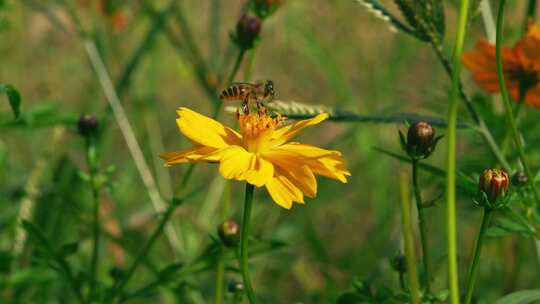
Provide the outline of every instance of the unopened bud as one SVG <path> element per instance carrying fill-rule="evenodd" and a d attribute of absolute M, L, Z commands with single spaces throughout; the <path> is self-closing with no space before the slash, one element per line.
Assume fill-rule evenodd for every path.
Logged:
<path fill-rule="evenodd" d="M 512 181 L 513 185 L 520 187 L 526 185 L 528 182 L 528 178 L 526 174 L 524 172 L 518 171 L 512 177 Z"/>
<path fill-rule="evenodd" d="M 281 0 L 255 0 L 252 2 L 254 6 L 254 10 L 258 16 L 262 18 L 266 18 L 273 14 L 283 3 L 285 1 Z"/>
<path fill-rule="evenodd" d="M 496 169 L 487 169 L 481 174 L 479 181 L 479 188 L 481 192 L 485 193 L 490 204 L 494 204 L 499 199 L 505 197 L 508 191 L 510 178 L 508 174 L 504 170 Z"/>
<path fill-rule="evenodd" d="M 109 274 L 115 281 L 119 281 L 123 279 L 125 275 L 125 273 L 123 269 L 119 267 L 115 266 L 109 270 Z"/>
<path fill-rule="evenodd" d="M 218 234 L 221 240 L 225 246 L 230 247 L 234 247 L 238 245 L 240 238 L 240 228 L 237 222 L 231 219 L 225 221 L 218 226 Z"/>
<path fill-rule="evenodd" d="M 429 123 L 422 121 L 412 124 L 409 128 L 407 134 L 407 149 L 410 155 L 415 157 L 426 158 L 433 152 L 436 142 L 434 139 L 435 137 L 435 131 Z"/>
<path fill-rule="evenodd" d="M 90 136 L 95 134 L 97 130 L 98 126 L 98 121 L 95 115 L 81 115 L 77 125 L 79 133 L 83 136 Z"/>
<path fill-rule="evenodd" d="M 406 259 L 404 255 L 396 255 L 391 261 L 391 265 L 393 269 L 397 272 L 401 273 L 405 273 L 406 271 Z"/>
<path fill-rule="evenodd" d="M 233 294 L 242 293 L 244 289 L 244 285 L 240 282 L 237 282 L 233 281 L 228 284 L 228 291 Z"/>
<path fill-rule="evenodd" d="M 237 24 L 236 29 L 236 34 L 235 39 L 238 46 L 243 49 L 249 49 L 253 48 L 261 30 L 262 26 L 262 22 L 260 18 L 256 16 L 245 14 L 243 14 L 240 18 Z"/>

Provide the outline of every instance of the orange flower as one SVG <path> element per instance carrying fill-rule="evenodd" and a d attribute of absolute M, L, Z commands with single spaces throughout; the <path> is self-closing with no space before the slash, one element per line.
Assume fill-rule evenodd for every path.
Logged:
<path fill-rule="evenodd" d="M 506 86 L 511 97 L 515 101 L 520 100 L 520 93 L 525 94 L 524 99 L 525 104 L 531 106 L 540 107 L 540 83 L 538 78 L 540 71 L 540 26 L 530 23 L 526 35 L 511 48 L 502 47 L 502 63 Z M 477 41 L 476 50 L 464 53 L 462 58 L 464 66 L 472 72 L 473 80 L 483 89 L 491 93 L 500 92 L 497 73 L 496 62 L 496 50 L 494 45 L 483 39 Z"/>

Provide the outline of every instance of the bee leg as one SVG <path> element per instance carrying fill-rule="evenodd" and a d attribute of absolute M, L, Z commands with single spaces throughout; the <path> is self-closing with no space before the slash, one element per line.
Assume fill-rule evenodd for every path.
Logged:
<path fill-rule="evenodd" d="M 243 101 L 241 107 L 242 111 L 245 115 L 249 114 L 249 96 L 246 96 Z"/>

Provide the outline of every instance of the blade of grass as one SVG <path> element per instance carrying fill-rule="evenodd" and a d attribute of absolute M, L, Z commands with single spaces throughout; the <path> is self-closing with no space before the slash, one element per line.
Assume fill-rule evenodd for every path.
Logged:
<path fill-rule="evenodd" d="M 166 209 L 166 205 L 160 193 L 139 145 L 133 130 L 112 83 L 106 68 L 97 50 L 94 42 L 86 38 L 83 43 L 88 56 L 105 94 L 107 100 L 113 112 L 116 121 L 127 144 L 128 148 L 154 208 L 158 212 L 162 212 Z M 178 252 L 182 246 L 175 231 L 172 226 L 167 226 L 165 232 L 168 240 L 172 248 Z"/>

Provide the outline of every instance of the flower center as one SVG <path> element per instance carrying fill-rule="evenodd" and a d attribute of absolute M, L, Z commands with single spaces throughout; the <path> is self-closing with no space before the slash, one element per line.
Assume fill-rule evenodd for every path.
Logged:
<path fill-rule="evenodd" d="M 248 152 L 259 153 L 268 148 L 271 136 L 274 130 L 284 118 L 279 115 L 275 117 L 270 116 L 265 108 L 261 107 L 255 113 L 243 114 L 237 111 L 237 118 L 240 124 L 240 128 L 243 139 L 244 149 L 245 147 Z"/>

